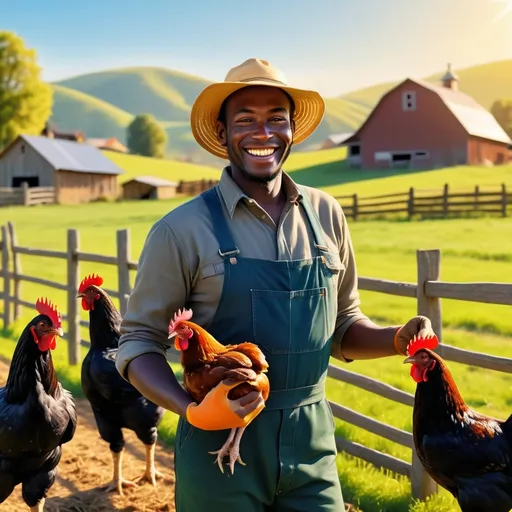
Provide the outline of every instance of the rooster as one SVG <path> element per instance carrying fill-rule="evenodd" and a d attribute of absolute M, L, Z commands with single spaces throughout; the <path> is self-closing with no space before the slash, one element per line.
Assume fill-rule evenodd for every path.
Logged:
<path fill-rule="evenodd" d="M 257 345 L 249 342 L 225 346 L 218 342 L 213 336 L 200 326 L 190 321 L 193 311 L 185 309 L 177 311 L 169 325 L 169 338 L 175 337 L 174 344 L 176 350 L 181 351 L 181 364 L 184 370 L 183 384 L 185 389 L 197 403 L 201 402 L 209 391 L 225 379 L 231 379 L 244 382 L 229 391 L 228 398 L 234 400 L 241 398 L 253 391 L 260 391 L 265 402 L 269 398 L 270 388 L 269 380 L 265 373 L 268 371 L 268 364 L 264 355 Z M 246 427 L 231 429 L 229 436 L 225 444 L 218 451 L 209 453 L 217 456 L 216 461 L 222 473 L 224 472 L 223 463 L 224 457 L 228 456 L 231 473 L 234 474 L 235 461 L 245 466 L 240 456 L 240 442 Z"/>
<path fill-rule="evenodd" d="M 0 391 L 0 503 L 4 502 L 11 494 L 16 486 L 21 484 L 23 500 L 32 512 L 42 512 L 48 491 L 54 485 L 62 452 L 62 445 L 71 441 L 74 436 L 77 422 L 77 416 L 74 401 L 70 392 L 62 388 L 54 369 L 51 353 L 56 347 L 56 336 L 63 336 L 61 325 L 61 317 L 56 307 L 49 301 L 41 298 L 36 301 L 36 309 L 39 314 L 26 326 L 19 339 L 13 355 L 6 384 Z"/>
<path fill-rule="evenodd" d="M 438 345 L 437 337 L 426 339 L 413 339 L 407 349 L 408 356 L 403 362 L 412 364 L 410 375 L 417 384 L 413 414 L 413 435 L 416 452 L 427 472 L 437 483 L 449 491 L 457 500 L 462 512 L 482 512 L 486 511 L 509 512 L 512 508 L 512 415 L 505 421 L 477 413 L 466 405 L 444 360 L 433 351 Z"/>
<path fill-rule="evenodd" d="M 120 335 L 119 328 L 122 318 L 109 296 L 101 287 L 103 280 L 99 275 L 89 275 L 82 280 L 77 295 L 84 310 L 89 312 L 90 349 L 82 362 L 81 375 L 82 389 L 91 406 L 101 438 L 109 443 L 114 465 L 113 480 L 107 487 L 107 492 L 115 490 L 123 496 L 123 487 L 135 487 L 138 481 L 146 480 L 156 487 L 156 479 L 164 476 L 155 469 L 155 445 L 157 438 L 157 427 L 164 416 L 164 409 L 149 401 L 135 388 L 121 377 L 115 366 L 115 359 Z M 135 482 L 125 480 L 122 475 L 122 456 L 125 444 L 122 428 L 126 428 L 135 432 L 146 448 L 146 468 L 144 474 Z"/>

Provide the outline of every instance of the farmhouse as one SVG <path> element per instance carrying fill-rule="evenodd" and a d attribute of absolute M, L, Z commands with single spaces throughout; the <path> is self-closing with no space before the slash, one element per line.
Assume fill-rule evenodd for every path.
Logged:
<path fill-rule="evenodd" d="M 111 137 L 107 139 L 103 138 L 89 138 L 84 141 L 85 143 L 93 146 L 101 150 L 108 150 L 126 154 L 129 152 L 127 147 L 121 143 L 116 137 Z"/>
<path fill-rule="evenodd" d="M 442 77 L 442 86 L 433 85 L 424 81 L 408 78 L 385 94 L 356 133 L 341 144 L 348 146 L 348 164 L 353 168 L 388 168 L 392 167 L 433 168 L 468 164 L 472 165 L 501 164 L 509 160 L 511 140 L 490 112 L 472 98 L 458 90 L 458 78 L 451 70 L 449 65 L 447 73 Z"/>
<path fill-rule="evenodd" d="M 177 183 L 151 176 L 140 176 L 122 184 L 124 199 L 166 199 L 175 197 L 178 184 Z"/>
<path fill-rule="evenodd" d="M 31 187 L 55 187 L 55 200 L 59 203 L 80 203 L 102 198 L 115 199 L 118 194 L 118 186 L 117 179 L 118 175 L 125 174 L 123 170 L 106 157 L 97 148 L 83 143 L 37 136 L 21 135 L 0 153 L 0 187 L 20 187 L 24 181 Z"/>

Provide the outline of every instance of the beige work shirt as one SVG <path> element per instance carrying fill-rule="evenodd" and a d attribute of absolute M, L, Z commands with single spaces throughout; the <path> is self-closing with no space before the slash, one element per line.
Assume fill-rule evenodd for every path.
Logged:
<path fill-rule="evenodd" d="M 168 337 L 168 325 L 177 310 L 186 306 L 193 310 L 193 321 L 207 328 L 213 318 L 222 293 L 224 264 L 218 252 L 219 246 L 213 230 L 210 215 L 202 198 L 198 196 L 171 211 L 153 225 L 149 232 L 140 256 L 134 288 L 129 298 L 127 312 L 121 324 L 121 335 L 116 362 L 117 369 L 126 379 L 125 370 L 130 361 L 143 354 L 154 352 L 166 355 L 166 350 L 174 344 Z M 242 257 L 272 260 L 306 259 L 317 255 L 313 233 L 303 208 L 299 206 L 302 196 L 293 180 L 283 171 L 283 182 L 288 201 L 277 226 L 261 207 L 237 186 L 226 167 L 217 186 L 232 235 Z M 339 203 L 330 195 L 318 189 L 306 187 L 313 208 L 317 213 L 325 235 L 325 241 L 339 267 L 337 275 L 338 303 L 337 319 L 331 355 L 344 361 L 341 346 L 344 334 L 351 324 L 366 317 L 361 313 L 356 266 L 347 222 Z"/>

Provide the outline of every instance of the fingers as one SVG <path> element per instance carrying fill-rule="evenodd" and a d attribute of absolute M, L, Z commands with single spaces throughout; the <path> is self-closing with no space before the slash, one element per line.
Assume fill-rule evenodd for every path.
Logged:
<path fill-rule="evenodd" d="M 259 397 L 262 397 L 261 392 L 255 391 L 253 391 L 242 397 L 234 401 L 240 405 L 240 406 L 244 407 L 253 402 Z"/>
<path fill-rule="evenodd" d="M 223 380 L 220 384 L 228 388 L 229 389 L 231 389 L 245 382 L 246 381 L 237 380 L 228 378 L 228 379 Z"/>
<path fill-rule="evenodd" d="M 239 409 L 235 411 L 237 415 L 243 418 L 252 413 L 257 409 L 259 408 L 263 408 L 264 404 L 264 400 L 261 394 L 260 394 L 259 398 L 244 407 L 240 407 Z M 244 399 L 239 399 L 242 400 Z"/>

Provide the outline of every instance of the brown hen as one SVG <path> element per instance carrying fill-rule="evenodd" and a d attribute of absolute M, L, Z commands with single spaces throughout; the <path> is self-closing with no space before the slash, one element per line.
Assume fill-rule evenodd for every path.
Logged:
<path fill-rule="evenodd" d="M 268 364 L 264 355 L 257 345 L 249 342 L 245 342 L 235 345 L 223 345 L 204 329 L 198 325 L 190 321 L 192 310 L 179 310 L 169 325 L 169 338 L 175 336 L 175 348 L 181 352 L 181 361 L 184 371 L 183 383 L 186 390 L 197 403 L 201 402 L 210 390 L 226 379 L 244 382 L 229 391 L 228 398 L 234 400 L 241 398 L 253 391 L 260 391 L 264 400 L 267 401 L 270 391 L 270 386 L 268 378 L 265 374 L 268 369 Z M 217 462 L 221 472 L 225 472 L 222 465 L 224 457 L 229 456 L 229 466 L 233 474 L 235 462 L 245 465 L 240 456 L 240 442 L 246 427 L 232 429 L 226 442 L 217 452 L 208 452 L 217 456 Z"/>

